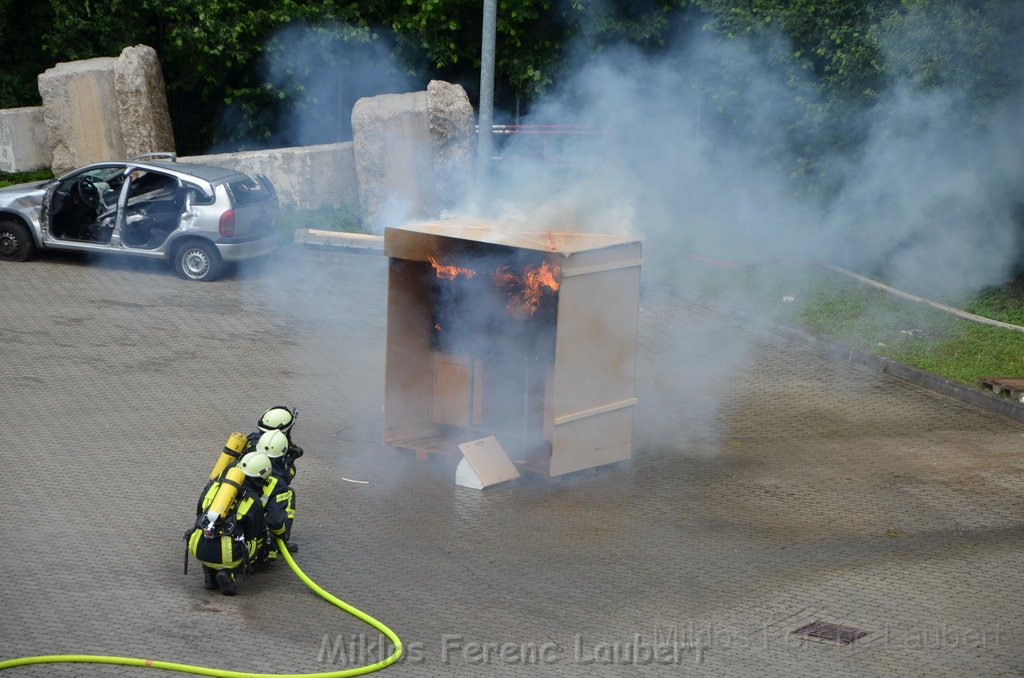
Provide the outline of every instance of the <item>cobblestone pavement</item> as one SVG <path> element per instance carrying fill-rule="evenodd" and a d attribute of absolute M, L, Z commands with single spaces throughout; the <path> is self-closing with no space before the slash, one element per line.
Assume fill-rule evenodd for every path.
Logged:
<path fill-rule="evenodd" d="M 299 251 L 211 285 L 181 282 L 160 264 L 46 255 L 27 263 L 0 265 L 4 482 L 4 547 L 0 556 L 0 657 L 69 653 L 140 657 L 252 672 L 324 672 L 379 659 L 381 643 L 373 630 L 314 596 L 281 562 L 241 583 L 234 599 L 205 591 L 195 562 L 183 577 L 183 534 L 208 471 L 231 430 L 251 431 L 264 408 L 285 402 L 301 408 L 295 435 L 306 450 L 298 472 L 297 561 L 318 584 L 394 628 L 406 644 L 406 659 L 385 671 L 391 676 L 849 675 L 1024 675 L 1023 580 L 1024 426 L 871 371 L 832 361 L 816 350 L 724 319 L 650 288 L 644 291 L 640 321 L 637 409 L 632 463 L 552 485 L 527 480 L 481 492 L 453 486 L 453 467 L 390 453 L 381 445 L 385 262 L 381 256 Z M 19 668 L 11 676 L 135 675 L 145 669 L 77 664 Z M 817 621 L 860 629 L 867 634 L 846 647 L 792 632 Z"/>

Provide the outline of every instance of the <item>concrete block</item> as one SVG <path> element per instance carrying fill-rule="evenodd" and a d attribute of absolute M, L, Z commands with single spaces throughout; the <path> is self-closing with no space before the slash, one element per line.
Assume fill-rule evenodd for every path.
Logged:
<path fill-rule="evenodd" d="M 199 156 L 181 157 L 181 161 L 196 162 L 238 169 L 250 173 L 263 173 L 275 183 L 282 205 L 303 209 L 336 208 L 358 208 L 359 202 L 352 141 L 341 143 Z"/>
<path fill-rule="evenodd" d="M 114 80 L 115 57 L 99 57 L 91 59 L 59 63 L 38 76 L 38 85 L 43 104 L 43 114 L 52 156 L 52 169 L 57 176 L 81 165 L 102 160 L 124 158 L 126 150 L 121 130 Z"/>
<path fill-rule="evenodd" d="M 166 96 L 164 79 L 159 59 L 155 50 L 145 44 L 124 48 L 114 65 L 115 88 L 119 110 L 121 131 L 126 153 L 128 157 L 154 152 L 175 150 L 173 133 Z"/>
<path fill-rule="evenodd" d="M 408 93 L 379 95 L 359 99 L 353 107 L 352 121 L 355 164 L 358 178 L 360 199 L 364 221 L 374 229 L 382 229 L 384 225 L 401 223 L 411 219 L 426 218 L 438 211 L 434 200 L 429 122 L 426 91 Z"/>
<path fill-rule="evenodd" d="M 412 219 L 435 218 L 444 210 L 455 206 L 464 194 L 470 180 L 474 145 L 474 113 L 465 90 L 460 86 L 441 81 L 431 81 L 426 91 L 369 97 L 357 100 L 352 113 L 353 141 L 364 221 L 378 229 Z"/>
<path fill-rule="evenodd" d="M 26 107 L 0 110 L 0 172 L 20 172 L 42 169 L 50 166 L 52 158 L 47 139 L 42 107 Z"/>
<path fill-rule="evenodd" d="M 52 156 L 52 169 L 58 175 L 83 164 L 111 159 L 121 159 L 148 152 L 173 151 L 173 140 L 162 74 L 155 51 L 144 45 L 126 48 L 119 57 L 103 57 L 57 64 L 37 77 L 43 104 L 43 114 Z"/>
<path fill-rule="evenodd" d="M 432 151 L 432 163 L 436 194 L 441 209 L 449 209 L 458 205 L 468 191 L 472 180 L 472 170 L 476 143 L 474 110 L 463 87 L 435 79 L 428 84 L 427 93 L 428 119 Z"/>

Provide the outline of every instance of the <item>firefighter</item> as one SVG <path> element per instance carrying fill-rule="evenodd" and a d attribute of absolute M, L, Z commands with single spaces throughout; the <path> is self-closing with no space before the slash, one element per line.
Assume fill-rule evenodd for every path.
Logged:
<path fill-rule="evenodd" d="M 204 489 L 197 506 L 197 517 L 194 529 L 188 535 L 188 551 L 202 564 L 204 573 L 204 588 L 210 590 L 219 589 L 223 595 L 235 595 L 237 574 L 246 574 L 256 565 L 266 560 L 271 550 L 267 531 L 276 536 L 284 533 L 285 509 L 275 504 L 272 512 L 267 512 L 263 499 L 268 482 L 272 481 L 272 489 L 277 483 L 271 472 L 272 463 L 264 453 L 249 453 L 222 475 L 210 481 Z"/>
<path fill-rule="evenodd" d="M 265 480 L 262 488 L 261 501 L 263 505 L 265 519 L 269 533 L 268 545 L 266 556 L 262 562 L 269 563 L 277 559 L 279 555 L 276 539 L 280 539 L 285 542 L 290 552 L 298 552 L 298 547 L 294 544 L 287 541 L 287 535 L 294 517 L 293 492 L 285 483 L 272 474 Z"/>
<path fill-rule="evenodd" d="M 292 437 L 293 427 L 299 410 L 285 406 L 276 406 L 265 411 L 258 422 L 258 430 L 249 434 L 246 451 L 255 450 L 261 436 L 270 431 L 281 431 L 286 437 L 288 441 L 288 446 L 278 465 L 287 470 L 286 482 L 290 485 L 296 474 L 295 460 L 303 455 L 303 448 L 295 443 Z"/>
<path fill-rule="evenodd" d="M 278 505 L 283 506 L 286 514 L 283 538 L 289 550 L 296 553 L 299 547 L 290 540 L 291 531 L 296 507 L 295 491 L 290 484 L 291 479 L 294 475 L 294 462 L 287 457 L 289 445 L 287 437 L 282 431 L 275 429 L 262 434 L 255 446 L 256 451 L 266 454 L 270 459 L 272 465 L 271 474 L 276 480 L 276 486 L 269 487 L 270 481 L 265 482 L 265 493 L 274 493 L 273 501 L 265 501 L 266 510 L 277 510 Z"/>

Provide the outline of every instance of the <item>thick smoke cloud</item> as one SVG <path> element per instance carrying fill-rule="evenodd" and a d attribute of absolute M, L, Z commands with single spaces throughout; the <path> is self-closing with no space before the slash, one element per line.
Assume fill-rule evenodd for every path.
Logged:
<path fill-rule="evenodd" d="M 989 130 L 973 139 L 964 133 L 963 121 L 940 121 L 934 111 L 957 107 L 948 93 L 929 94 L 905 90 L 894 92 L 887 103 L 889 116 L 877 122 L 859 160 L 852 166 L 843 190 L 826 215 L 825 228 L 838 247 L 834 259 L 841 253 L 851 268 L 885 274 L 896 284 L 923 293 L 932 291 L 946 297 L 967 294 L 989 284 L 1002 283 L 1016 259 L 1019 228 L 1014 210 L 1020 201 L 1021 171 L 1005 153 L 1007 147 L 1020 147 L 1020 123 L 1002 111 Z"/>
<path fill-rule="evenodd" d="M 691 256 L 746 263 L 774 262 L 796 269 L 809 260 L 851 268 L 923 295 L 951 299 L 1006 280 L 1017 262 L 1024 167 L 1019 79 L 1000 102 L 983 109 L 961 83 L 926 87 L 898 71 L 879 95 L 877 107 L 860 115 L 844 110 L 842 130 L 821 113 L 829 108 L 805 73 L 780 66 L 772 54 L 791 51 L 780 37 L 758 48 L 741 40 L 723 41 L 706 32 L 680 33 L 671 52 L 655 57 L 625 47 L 579 58 L 555 91 L 536 106 L 525 124 L 577 123 L 603 130 L 599 136 L 569 135 L 542 148 L 546 157 L 532 162 L 511 159 L 538 154 L 534 138 L 512 139 L 504 146 L 488 200 L 477 199 L 476 209 L 531 229 L 578 229 L 632 234 L 645 238 L 645 279 L 660 279 L 650 264 L 696 272 L 696 290 L 721 283 L 721 269 L 701 282 L 701 267 Z M 723 331 L 683 312 L 655 323 L 672 373 L 638 383 L 645 422 L 688 420 L 693 440 L 652 441 L 641 427 L 637 432 L 644 445 L 670 444 L 674 449 L 706 449 L 703 443 L 729 434 L 712 423 L 723 401 L 736 397 L 713 386 L 732 383 L 757 359 L 757 334 Z M 794 150 L 816 150 L 820 183 L 810 191 Z M 925 25 L 911 31 L 918 41 L 934 41 L 936 33 Z M 829 139 L 858 138 L 862 143 L 832 151 Z M 743 284 L 738 284 L 733 306 L 748 309 Z M 894 37 L 901 50 L 913 50 L 906 34 Z M 772 314 L 761 301 L 754 318 Z M 804 299 L 802 290 L 792 288 L 786 298 Z M 569 173 L 557 166 L 558 159 L 576 166 Z"/>
<path fill-rule="evenodd" d="M 797 140 L 795 122 L 825 107 L 808 80 L 770 57 L 782 41 L 758 52 L 749 44 L 697 32 L 680 35 L 670 53 L 655 58 L 628 48 L 607 49 L 600 57 L 581 58 L 555 92 L 538 105 L 525 123 L 579 122 L 604 130 L 600 138 L 567 137 L 545 149 L 548 156 L 584 162 L 584 174 L 567 180 L 547 162 L 500 164 L 490 211 L 528 217 L 530 206 L 538 205 L 538 221 L 573 220 L 599 230 L 626 228 L 679 255 L 690 253 L 742 261 L 813 259 L 850 267 L 920 292 L 956 297 L 1005 280 L 1017 258 L 1024 165 L 1019 149 L 1022 136 L 1020 78 L 1008 80 L 1009 90 L 1000 102 L 980 106 L 964 82 L 925 87 L 896 71 L 874 107 L 858 117 L 845 116 L 850 138 L 863 137 L 861 145 L 831 154 L 823 144 L 842 130 L 810 130 Z M 822 191 L 806 192 L 790 176 L 800 167 L 785 150 L 816 143 Z M 911 49 L 907 40 L 935 41 L 944 31 L 920 16 L 913 27 L 891 37 L 903 53 Z M 507 156 L 530 156 L 530 141 L 511 140 L 502 151 Z M 1014 72 L 1008 63 L 1001 74 Z"/>
<path fill-rule="evenodd" d="M 393 43 L 386 33 L 348 26 L 315 26 L 292 24 L 279 31 L 267 43 L 262 64 L 264 84 L 282 95 L 277 108 L 270 114 L 276 119 L 264 121 L 275 131 L 270 139 L 255 141 L 259 146 L 272 147 L 304 146 L 352 140 L 350 111 L 359 98 L 381 94 L 412 91 L 420 88 L 393 55 Z M 238 122 L 244 102 L 237 102 L 225 117 L 227 126 Z"/>
<path fill-rule="evenodd" d="M 468 202 L 456 211 L 502 218 L 503 224 L 522 223 L 532 230 L 577 228 L 639 234 L 664 251 L 743 261 L 815 259 L 848 267 L 921 293 L 953 298 L 1004 280 L 1019 256 L 1024 156 L 1020 155 L 1022 94 L 1018 50 L 1022 29 L 999 40 L 985 36 L 997 49 L 981 54 L 968 37 L 956 43 L 951 25 L 966 19 L 953 8 L 938 16 L 911 12 L 899 26 L 879 29 L 882 54 L 890 73 L 874 107 L 857 114 L 835 115 L 806 74 L 778 55 L 792 52 L 784 37 L 725 40 L 706 30 L 681 29 L 668 52 L 654 56 L 629 47 L 607 46 L 596 58 L 590 48 L 571 57 L 551 93 L 535 104 L 525 123 L 580 125 L 571 135 L 498 138 L 501 157 L 485 196 L 467 189 Z M 392 57 L 390 42 L 363 29 L 292 26 L 274 37 L 266 49 L 266 81 L 304 103 L 280 111 L 276 145 L 304 145 L 352 138 L 348 112 L 359 97 L 421 89 Z M 924 52 L 943 62 L 947 82 L 923 82 L 909 55 Z M 1000 102 L 979 101 L 973 85 L 977 69 L 1005 84 Z M 793 180 L 805 169 L 797 153 L 820 159 L 811 170 L 820 183 Z M 1024 11 L 1008 4 L 1002 26 L 1024 25 Z M 829 143 L 843 137 L 861 142 L 834 152 Z"/>
<path fill-rule="evenodd" d="M 535 106 L 523 123 L 579 125 L 571 134 L 543 138 L 522 136 L 501 140 L 486 194 L 473 193 L 457 212 L 494 218 L 502 229 L 518 224 L 525 230 L 580 230 L 634 235 L 645 239 L 645 281 L 652 262 L 679 268 L 700 268 L 689 256 L 753 263 L 819 261 L 849 267 L 927 296 L 954 297 L 1006 279 L 1018 257 L 1020 188 L 1024 183 L 1020 79 L 1009 78 L 1002 99 L 980 106 L 964 83 L 925 86 L 897 68 L 878 96 L 877 106 L 858 117 L 853 111 L 841 117 L 847 131 L 819 113 L 829 109 L 806 74 L 772 57 L 790 50 L 781 37 L 756 45 L 697 31 L 680 33 L 667 54 L 652 56 L 627 47 L 609 47 L 598 57 L 583 54 L 566 68 L 556 88 Z M 663 363 L 676 369 L 639 386 L 647 423 L 693 416 L 693 440 L 660 441 L 679 449 L 726 434 L 710 424 L 725 394 L 707 386 L 727 383 L 748 368 L 756 350 L 756 338 L 744 331 L 723 335 L 718 325 L 704 326 L 699 315 L 658 319 Z M 820 184 L 814 192 L 794 176 L 807 169 L 787 150 L 817 150 Z M 902 51 L 912 50 L 911 37 L 927 44 L 936 38 L 925 28 L 892 38 Z M 860 142 L 834 151 L 827 140 L 847 136 Z M 424 84 L 391 87 L 387 82 L 375 92 L 423 90 Z M 354 59 L 344 77 L 359 79 L 364 60 Z M 271 70 L 282 84 L 295 72 L 280 64 Z M 313 68 L 305 87 L 319 91 Z M 296 139 L 316 137 L 297 124 Z M 365 72 L 366 83 L 374 81 L 373 68 Z"/>

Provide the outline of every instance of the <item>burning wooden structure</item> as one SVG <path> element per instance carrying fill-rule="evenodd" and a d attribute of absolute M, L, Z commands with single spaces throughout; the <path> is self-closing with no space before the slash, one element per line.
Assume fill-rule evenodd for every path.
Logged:
<path fill-rule="evenodd" d="M 511 233 L 494 223 L 454 219 L 385 229 L 385 252 L 389 258 L 385 406 L 385 442 L 391 446 L 458 454 L 458 444 L 493 434 L 517 466 L 555 476 L 630 458 L 635 387 L 635 356 L 642 250 L 640 241 L 619 236 L 582 233 Z"/>

